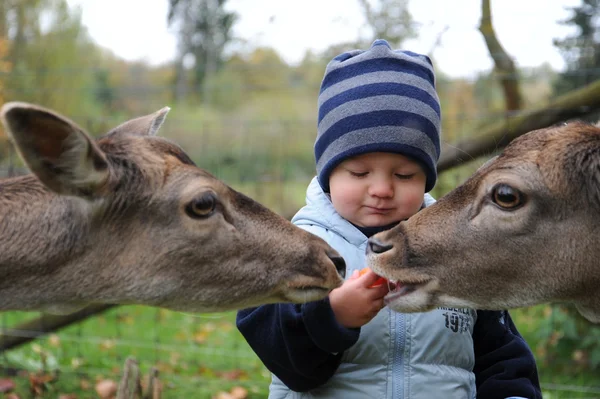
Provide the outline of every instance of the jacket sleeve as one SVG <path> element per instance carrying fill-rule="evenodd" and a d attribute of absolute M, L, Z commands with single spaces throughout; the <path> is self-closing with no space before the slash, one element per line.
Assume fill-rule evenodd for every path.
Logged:
<path fill-rule="evenodd" d="M 475 355 L 475 371 L 477 390 L 477 397 L 493 399 L 503 399 L 513 397 L 535 399 L 542 398 L 535 359 L 529 347 L 518 331 L 507 311 L 477 311 L 477 318 L 473 335 Z"/>
<path fill-rule="evenodd" d="M 293 391 L 302 392 L 310 390 L 324 384 L 335 372 L 340 364 L 342 353 L 357 342 L 361 329 L 348 329 L 337 323 L 328 299 L 300 305 L 290 304 L 277 304 L 242 310 L 237 313 L 236 323 L 239 330 L 266 367 Z"/>

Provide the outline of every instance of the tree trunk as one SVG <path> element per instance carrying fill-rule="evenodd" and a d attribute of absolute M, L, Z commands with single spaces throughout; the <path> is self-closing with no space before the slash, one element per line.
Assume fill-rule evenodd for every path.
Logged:
<path fill-rule="evenodd" d="M 511 111 L 520 110 L 522 106 L 522 99 L 521 97 L 517 72 L 512 58 L 508 55 L 498 40 L 493 27 L 491 13 L 490 0 L 482 0 L 482 14 L 479 29 L 483 36 L 490 54 L 493 59 L 496 73 L 499 75 L 505 98 L 506 110 Z"/>
<path fill-rule="evenodd" d="M 175 82 L 173 95 L 175 103 L 179 104 L 184 102 L 187 96 L 187 73 L 184 67 L 183 62 L 183 56 L 179 56 L 178 60 L 176 62 L 175 67 L 176 71 L 175 76 Z"/>

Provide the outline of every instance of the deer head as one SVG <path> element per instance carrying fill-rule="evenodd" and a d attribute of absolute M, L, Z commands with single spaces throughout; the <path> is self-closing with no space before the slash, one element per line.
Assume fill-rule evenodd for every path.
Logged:
<path fill-rule="evenodd" d="M 387 296 L 386 301 L 392 309 L 403 312 L 426 311 L 438 306 L 467 307 L 482 309 L 504 309 L 550 302 L 566 302 L 574 304 L 585 317 L 594 322 L 600 322 L 600 246 L 598 240 L 600 229 L 600 127 L 577 122 L 531 132 L 514 140 L 498 157 L 485 164 L 467 181 L 431 206 L 390 230 L 373 236 L 368 246 L 368 261 L 374 272 L 396 283 L 395 289 Z"/>
<path fill-rule="evenodd" d="M 2 121 L 22 158 L 34 174 L 0 181 L 0 309 L 67 311 L 93 303 L 124 304 L 141 304 L 195 312 L 220 311 L 276 302 L 303 302 L 323 298 L 342 281 L 340 274 L 346 269 L 342 258 L 321 239 L 304 231 L 197 167 L 180 147 L 166 139 L 155 136 L 169 109 L 165 107 L 153 114 L 125 122 L 95 141 L 72 121 L 47 109 L 24 103 L 7 103 L 1 109 Z"/>

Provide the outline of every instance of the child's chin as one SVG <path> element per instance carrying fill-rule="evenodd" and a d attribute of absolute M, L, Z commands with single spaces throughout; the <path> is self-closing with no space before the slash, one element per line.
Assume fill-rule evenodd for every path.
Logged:
<path fill-rule="evenodd" d="M 379 227 L 394 223 L 395 220 L 393 218 L 385 217 L 370 217 L 365 219 L 361 225 L 363 227 Z"/>

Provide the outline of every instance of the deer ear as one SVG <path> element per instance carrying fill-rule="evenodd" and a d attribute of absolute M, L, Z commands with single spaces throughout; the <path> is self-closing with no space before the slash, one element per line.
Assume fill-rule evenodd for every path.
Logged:
<path fill-rule="evenodd" d="M 42 183 L 52 190 L 60 194 L 82 196 L 90 196 L 96 193 L 107 180 L 109 175 L 108 163 L 105 155 L 85 132 L 71 121 L 51 111 L 31 104 L 15 102 L 5 103 L 0 112 L 0 117 L 9 137 L 14 143 L 23 160 L 33 173 L 39 178 Z"/>
<path fill-rule="evenodd" d="M 170 109 L 169 107 L 165 107 L 152 114 L 136 118 L 123 123 L 110 131 L 107 135 L 116 135 L 125 133 L 132 134 L 154 136 L 162 125 Z"/>

